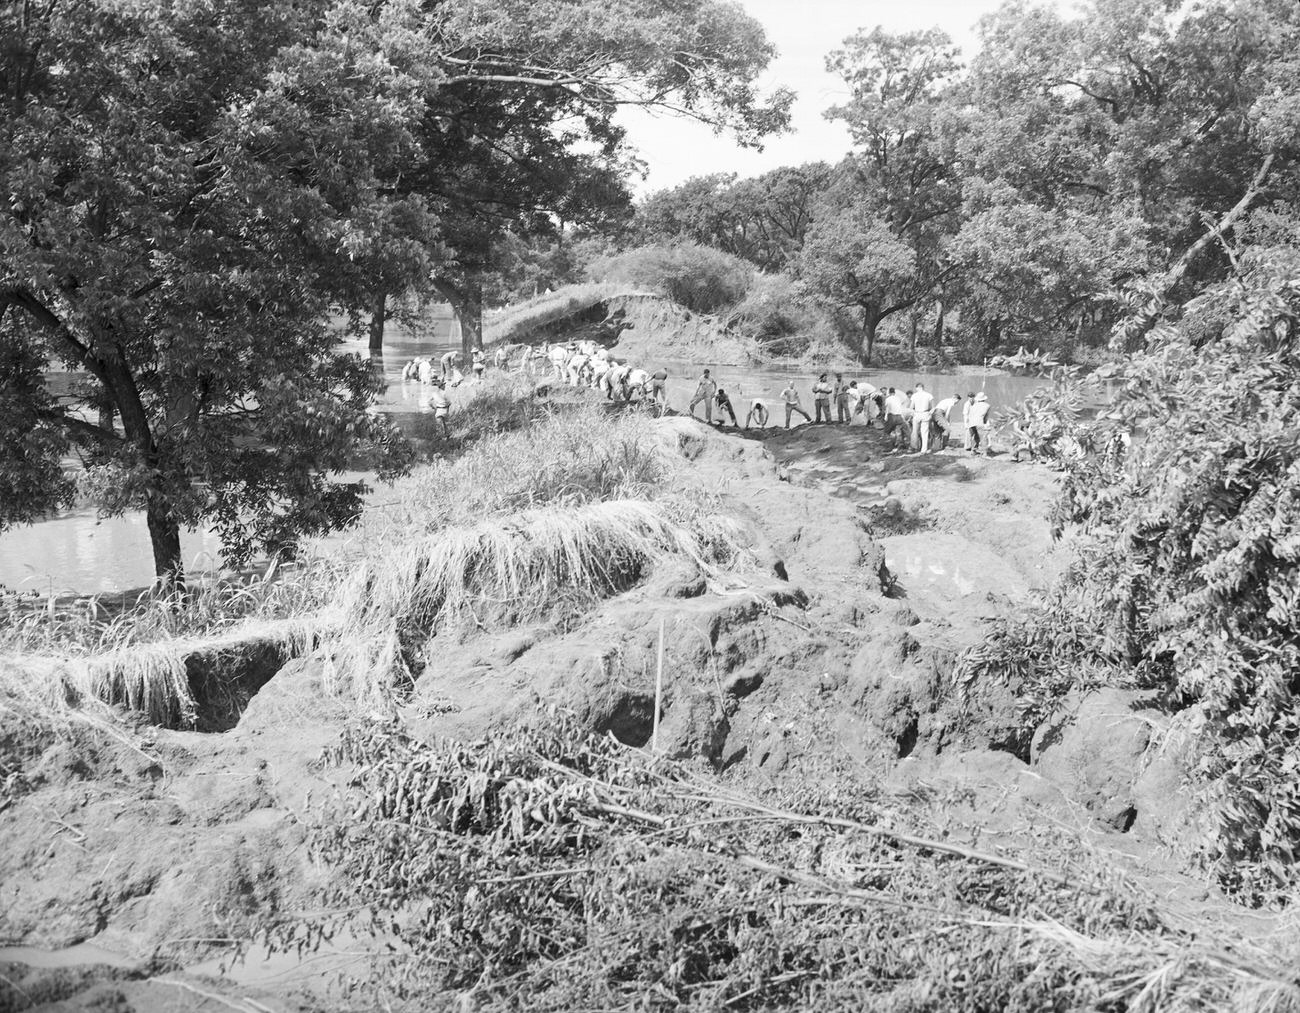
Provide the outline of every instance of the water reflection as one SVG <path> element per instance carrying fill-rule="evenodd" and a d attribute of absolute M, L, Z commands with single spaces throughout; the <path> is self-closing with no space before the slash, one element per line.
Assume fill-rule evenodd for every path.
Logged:
<path fill-rule="evenodd" d="M 100 520 L 93 509 L 77 509 L 34 525 L 15 528 L 0 534 L 0 584 L 11 590 L 36 591 L 42 594 L 91 593 L 148 586 L 154 580 L 154 563 L 147 525 L 142 512 Z M 211 532 L 184 531 L 181 539 L 183 556 L 191 573 L 216 567 L 221 544 Z"/>

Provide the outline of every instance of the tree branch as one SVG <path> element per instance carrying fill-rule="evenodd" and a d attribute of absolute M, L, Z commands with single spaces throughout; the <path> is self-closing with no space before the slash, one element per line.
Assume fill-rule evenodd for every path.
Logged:
<path fill-rule="evenodd" d="M 83 438 L 101 445 L 112 444 L 116 445 L 124 442 L 123 437 L 115 431 L 103 428 L 72 415 L 65 411 L 44 409 L 35 411 L 36 417 L 42 421 L 62 427 L 71 434 L 75 433 Z"/>
<path fill-rule="evenodd" d="M 1224 233 L 1242 217 L 1261 190 L 1275 159 L 1274 152 L 1269 152 L 1239 201 L 1219 221 L 1216 225 L 1195 242 L 1159 280 L 1140 311 L 1117 325 L 1110 342 L 1113 350 L 1128 350 L 1154 327 L 1162 312 L 1168 295 L 1182 278 L 1195 260 L 1208 245 L 1221 239 Z"/>
<path fill-rule="evenodd" d="M 23 309 L 41 326 L 71 351 L 71 357 L 81 362 L 90 372 L 103 381 L 104 373 L 102 364 L 93 354 L 89 346 L 79 340 L 59 316 L 33 294 L 25 289 L 10 289 L 6 296 L 7 302 Z"/>

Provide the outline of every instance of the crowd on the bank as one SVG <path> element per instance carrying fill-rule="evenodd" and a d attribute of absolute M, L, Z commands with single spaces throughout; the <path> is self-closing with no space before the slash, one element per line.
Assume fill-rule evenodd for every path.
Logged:
<path fill-rule="evenodd" d="M 954 415 L 960 408 L 963 446 L 973 454 L 989 454 L 990 404 L 984 392 L 956 393 L 938 399 L 920 383 L 905 391 L 849 379 L 837 373 L 821 373 L 810 391 L 816 417 L 808 415 L 793 379 L 787 382 L 776 403 L 762 397 L 750 398 L 743 428 L 769 426 L 778 403 L 784 410 L 784 428 L 789 429 L 796 414 L 809 423 L 852 425 L 857 419 L 883 430 L 897 448 L 927 452 L 948 447 L 958 420 Z M 495 368 L 548 377 L 548 382 L 588 387 L 605 395 L 606 399 L 645 406 L 661 414 L 667 411 L 667 370 L 661 367 L 654 372 L 619 361 L 599 343 L 587 340 L 519 347 L 517 360 L 513 361 L 510 346 L 498 347 L 492 356 Z M 446 390 L 466 382 L 480 383 L 489 365 L 485 351 L 475 348 L 471 355 L 469 381 L 460 369 L 462 357 L 460 350 L 447 351 L 437 362 L 425 357 L 410 361 L 403 369 L 403 379 L 433 386 L 427 403 L 447 436 L 451 404 Z M 703 370 L 687 409 L 692 418 L 702 404 L 705 421 L 712 425 L 716 408 L 720 425 L 725 414 L 733 427 L 741 428 L 733 402 L 708 368 Z"/>

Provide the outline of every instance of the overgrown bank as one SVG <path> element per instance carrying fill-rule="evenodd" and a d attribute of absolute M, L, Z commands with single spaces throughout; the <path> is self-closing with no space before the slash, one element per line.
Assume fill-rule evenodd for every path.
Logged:
<path fill-rule="evenodd" d="M 26 699 L 44 710 L 4 716 L 7 807 L 0 815 L 4 941 L 59 947 L 86 940 L 142 960 L 124 993 L 250 941 L 315 946 L 324 930 L 343 927 L 350 957 L 323 960 L 348 987 L 302 1000 L 310 1008 L 587 1007 L 634 1002 L 758 1009 L 853 1005 L 885 1009 L 1136 1007 L 1295 1003 L 1286 941 L 1257 924 L 1246 943 L 1207 920 L 1232 915 L 1160 857 L 1159 826 L 1145 811 L 1126 836 L 1104 829 L 1106 812 L 1053 760 L 1117 737 L 1113 714 L 1039 746 L 1027 764 L 1003 738 L 1013 703 L 994 701 L 978 719 L 958 713 L 954 661 L 1038 582 L 1034 567 L 1051 553 L 1044 507 L 1053 483 L 1047 472 L 950 457 L 889 457 L 873 431 L 806 428 L 762 442 L 718 435 L 687 419 L 655 421 L 582 407 L 533 414 L 518 428 L 413 475 L 326 561 L 310 611 L 332 613 L 298 660 L 279 666 L 223 734 L 161 729 L 57 695 Z M 939 563 L 997 575 L 996 595 L 929 575 Z M 294 977 L 255 999 L 278 1009 L 306 982 Z M 39 974 L 5 972 L 36 995 Z M 862 491 L 835 477 L 851 461 Z M 1139 749 L 1108 771 L 1150 761 Z"/>

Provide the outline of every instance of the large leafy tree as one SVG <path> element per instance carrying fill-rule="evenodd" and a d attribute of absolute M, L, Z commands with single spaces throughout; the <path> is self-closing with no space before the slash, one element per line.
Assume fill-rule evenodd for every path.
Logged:
<path fill-rule="evenodd" d="M 7 200 L 0 217 L 0 349 L 8 367 L 0 375 L 7 441 L 0 451 L 0 474 L 10 494 L 0 498 L 0 525 L 30 520 L 69 497 L 69 482 L 56 474 L 59 455 L 72 448 L 108 475 L 106 510 L 145 509 L 159 578 L 175 582 L 182 574 L 179 528 L 202 522 L 215 524 L 234 563 L 256 549 L 287 550 L 298 536 L 342 524 L 357 512 L 363 486 L 330 478 L 368 456 L 383 475 L 404 464 L 403 446 L 383 420 L 368 413 L 375 381 L 362 363 L 336 354 L 324 323 L 333 299 L 355 290 L 355 264 L 384 208 L 381 194 L 413 154 L 412 114 L 430 85 L 418 45 L 418 25 L 400 9 L 373 12 L 353 5 L 226 0 L 200 5 L 171 0 L 105 0 L 78 4 L 7 4 L 0 26 L 0 177 Z M 85 372 L 84 390 L 55 398 L 38 379 L 47 360 Z M 91 425 L 85 415 L 96 404 L 121 424 Z"/>
<path fill-rule="evenodd" d="M 1230 270 L 1230 220 L 1225 241 L 1202 242 L 1248 192 L 1247 206 L 1295 187 L 1295 165 L 1275 139 L 1289 108 L 1280 97 L 1295 93 L 1284 64 L 1294 50 L 1300 9 L 1274 0 L 1224 0 L 1196 5 L 1149 0 L 1094 0 L 1074 19 L 1020 2 L 1010 3 L 981 23 L 981 47 L 960 90 L 959 150 L 971 209 L 959 245 L 977 316 L 995 329 L 1000 324 L 1056 327 L 1114 320 L 1119 311 L 1110 293 L 1136 277 L 1151 275 L 1154 311 L 1128 318 L 1130 331 L 1144 334 L 1167 301 L 1176 306 Z M 1004 224 L 1054 221 L 1057 242 L 1039 242 Z M 1066 253 L 1083 267 L 1072 283 L 1063 286 L 1052 267 Z"/>
<path fill-rule="evenodd" d="M 608 230 L 624 221 L 631 205 L 626 183 L 636 164 L 615 114 L 624 106 L 652 107 L 703 120 L 749 144 L 785 125 L 792 96 L 783 90 L 762 97 L 753 84 L 774 53 L 759 24 L 734 5 L 713 0 L 596 1 L 592 0 L 471 0 L 433 6 L 427 11 L 424 29 L 433 61 L 443 78 L 422 124 L 424 162 L 403 178 L 404 190 L 424 196 L 439 217 L 439 240 L 432 250 L 432 283 L 460 318 L 466 348 L 480 343 L 483 289 L 500 267 L 497 245 L 509 231 L 523 237 L 556 235 L 565 225 Z"/>
<path fill-rule="evenodd" d="M 961 197 L 955 154 L 943 127 L 947 112 L 946 94 L 960 67 L 951 41 L 938 29 L 892 35 L 880 29 L 858 33 L 828 59 L 828 66 L 842 75 L 850 89 L 850 100 L 827 115 L 846 121 L 856 150 L 837 170 L 835 182 L 815 207 L 798 267 L 813 289 L 829 301 L 861 311 L 859 351 L 869 362 L 880 323 L 897 312 L 912 310 L 937 297 L 954 268 L 945 255 L 944 240 L 955 230 Z"/>

